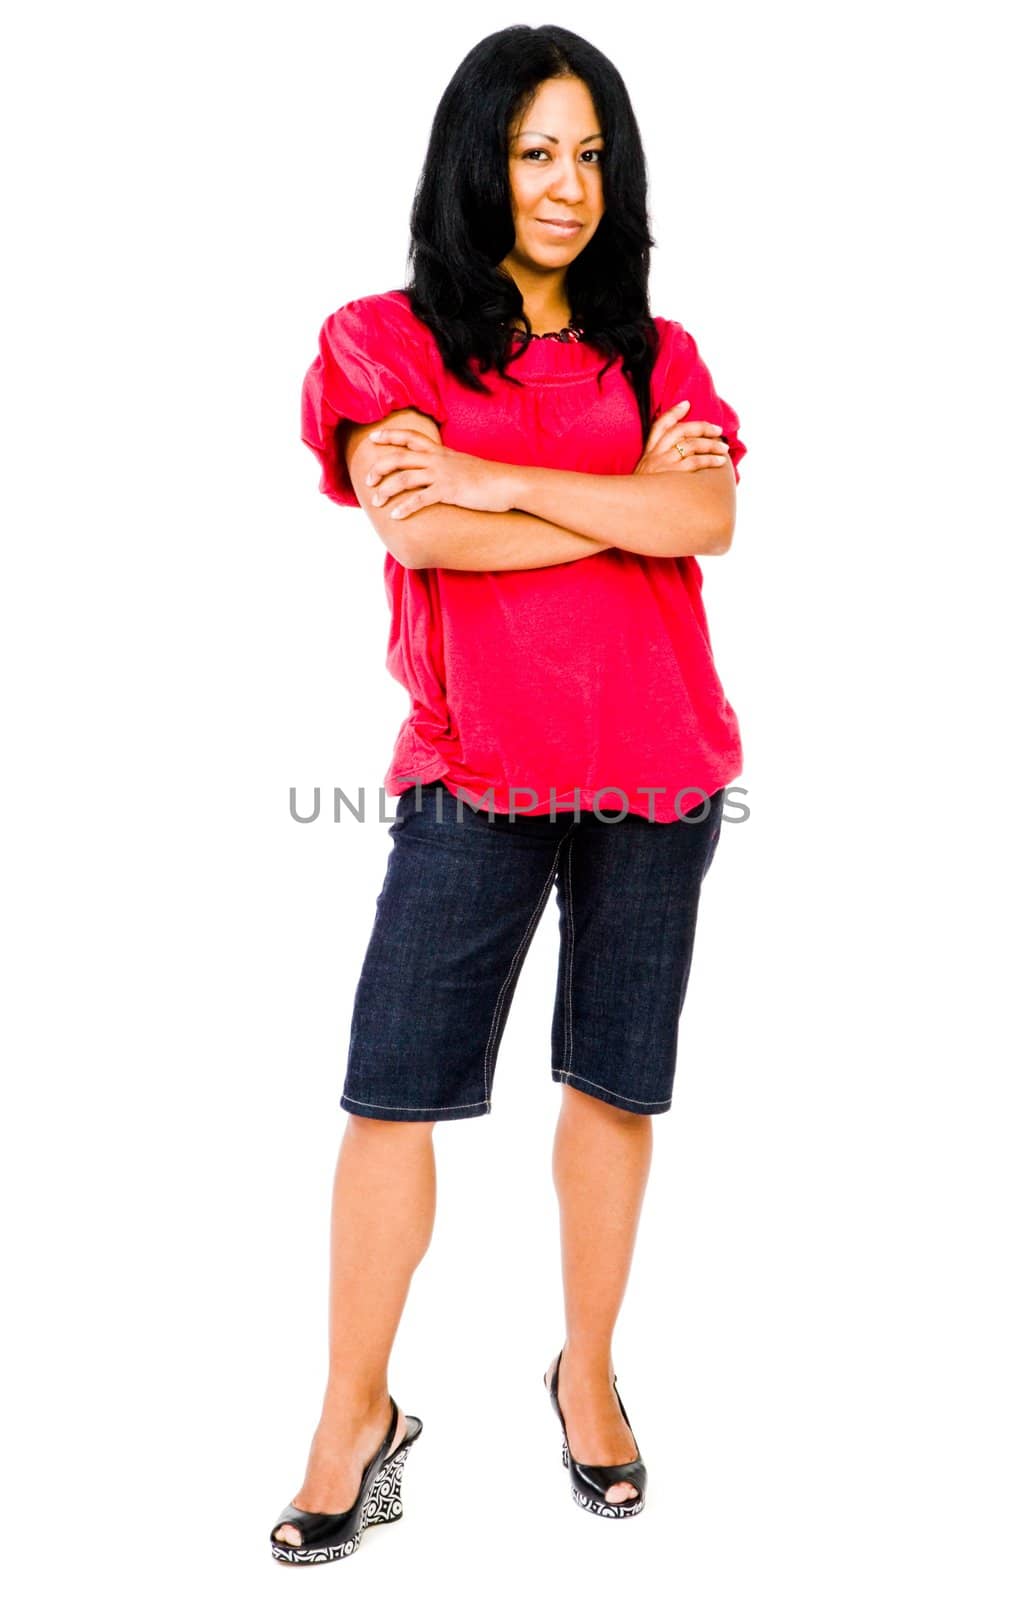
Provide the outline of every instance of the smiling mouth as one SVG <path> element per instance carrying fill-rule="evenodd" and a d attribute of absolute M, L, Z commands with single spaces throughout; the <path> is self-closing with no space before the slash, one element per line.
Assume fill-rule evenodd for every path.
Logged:
<path fill-rule="evenodd" d="M 571 234 L 580 231 L 583 224 L 575 221 L 558 219 L 536 219 L 544 226 L 548 227 L 554 231 Z"/>

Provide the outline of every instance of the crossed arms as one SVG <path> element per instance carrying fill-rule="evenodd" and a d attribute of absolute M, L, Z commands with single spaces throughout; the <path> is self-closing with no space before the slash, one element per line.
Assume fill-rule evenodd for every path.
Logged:
<path fill-rule="evenodd" d="M 725 444 L 713 442 L 716 425 L 694 423 L 695 437 L 684 432 L 685 413 L 679 407 L 657 419 L 635 474 L 591 474 L 490 462 L 443 447 L 437 422 L 415 410 L 396 411 L 378 423 L 350 425 L 340 445 L 358 500 L 388 550 L 404 567 L 491 571 L 545 567 L 582 559 L 610 548 L 663 557 L 721 554 L 730 548 L 735 522 L 735 478 Z M 673 446 L 678 437 L 691 447 L 686 469 Z M 423 468 L 405 472 L 406 455 Z"/>

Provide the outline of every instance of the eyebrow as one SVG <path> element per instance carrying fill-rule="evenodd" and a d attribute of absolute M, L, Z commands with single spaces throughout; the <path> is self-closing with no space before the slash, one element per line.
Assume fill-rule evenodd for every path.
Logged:
<path fill-rule="evenodd" d="M 560 142 L 555 136 L 533 130 L 522 129 L 516 136 L 518 138 L 528 135 L 544 139 L 556 144 Z M 604 136 L 600 133 L 596 133 L 585 137 L 578 144 L 584 144 Z"/>

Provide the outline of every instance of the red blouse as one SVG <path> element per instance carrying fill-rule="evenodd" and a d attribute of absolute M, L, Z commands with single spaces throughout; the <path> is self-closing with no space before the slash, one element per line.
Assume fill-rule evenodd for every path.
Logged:
<path fill-rule="evenodd" d="M 482 572 L 443 568 L 407 569 L 386 552 L 384 575 L 391 616 L 387 668 L 410 693 L 412 709 L 400 729 L 383 785 L 388 795 L 441 778 L 449 791 L 477 804 L 529 814 L 592 809 L 627 810 L 663 823 L 675 820 L 743 771 L 739 727 L 716 672 L 702 598 L 702 573 L 695 557 L 652 557 L 611 548 L 589 557 L 543 568 Z M 642 452 L 637 404 L 618 360 L 597 386 L 606 357 L 586 342 L 534 339 L 509 369 L 523 388 L 486 373 L 490 396 L 464 389 L 445 369 L 431 332 L 412 312 L 404 290 L 352 300 L 326 319 L 302 390 L 302 438 L 322 464 L 321 491 L 341 505 L 360 506 L 333 439 L 339 418 L 368 424 L 399 408 L 415 408 L 437 420 L 443 445 L 487 459 L 595 474 L 631 474 Z M 716 391 L 693 337 L 678 322 L 655 317 L 661 343 L 652 381 L 653 418 L 682 399 L 692 400 L 687 419 L 717 422 L 728 440 L 735 477 L 747 447 L 738 439 L 739 418 Z"/>

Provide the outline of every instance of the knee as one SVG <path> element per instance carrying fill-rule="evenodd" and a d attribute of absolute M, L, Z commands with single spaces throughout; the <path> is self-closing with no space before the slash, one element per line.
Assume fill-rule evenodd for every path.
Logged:
<path fill-rule="evenodd" d="M 400 1145 L 421 1143 L 432 1138 L 437 1122 L 429 1120 L 409 1121 L 370 1117 L 348 1112 L 344 1134 L 345 1138 L 366 1140 L 375 1139 L 385 1142 L 392 1141 Z"/>
<path fill-rule="evenodd" d="M 590 1118 L 612 1126 L 634 1130 L 650 1127 L 650 1115 L 612 1104 L 577 1088 L 568 1083 L 563 1083 L 563 1108 L 568 1114 Z"/>

